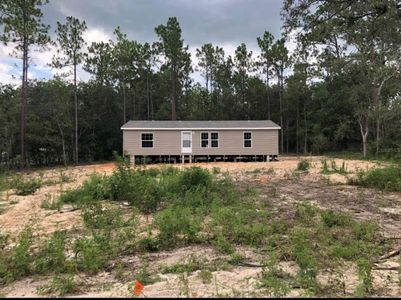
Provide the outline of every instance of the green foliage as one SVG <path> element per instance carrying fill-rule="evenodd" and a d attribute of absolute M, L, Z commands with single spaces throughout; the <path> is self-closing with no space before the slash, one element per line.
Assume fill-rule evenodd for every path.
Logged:
<path fill-rule="evenodd" d="M 10 181 L 8 176 L 6 175 L 8 174 L 4 174 L 0 172 L 0 192 L 10 189 L 10 184 L 9 180 Z"/>
<path fill-rule="evenodd" d="M 296 218 L 304 224 L 308 224 L 309 225 L 314 224 L 314 220 L 313 219 L 317 214 L 317 210 L 314 206 L 307 203 L 304 203 L 297 206 L 297 209 L 295 214 Z"/>
<path fill-rule="evenodd" d="M 64 232 L 56 231 L 51 238 L 44 242 L 37 257 L 35 261 L 35 269 L 37 273 L 41 274 L 56 273 L 64 273 L 70 270 L 71 264 L 68 263 L 65 253 L 66 249 L 66 235 Z"/>
<path fill-rule="evenodd" d="M 215 206 L 213 209 L 211 214 L 210 229 L 216 239 L 215 245 L 224 252 L 232 252 L 230 247 L 226 246 L 227 242 L 252 246 L 258 246 L 262 245 L 266 242 L 266 238 L 269 232 L 269 227 L 267 226 L 269 218 L 269 214 L 262 209 L 258 209 L 251 204 L 246 203 L 244 204 L 239 203 L 234 206 Z"/>
<path fill-rule="evenodd" d="M 345 162 L 346 161 L 343 161 L 341 167 L 338 167 L 335 161 L 336 160 L 331 160 L 330 165 L 328 163 L 326 159 L 324 159 L 321 161 L 322 165 L 321 173 L 326 174 L 331 174 L 336 173 L 340 174 L 345 175 L 349 172 L 347 172 L 347 168 Z"/>
<path fill-rule="evenodd" d="M 41 187 L 42 183 L 40 179 L 25 179 L 20 175 L 18 175 L 11 181 L 10 185 L 12 189 L 14 189 L 17 195 L 22 195 L 22 196 L 34 194 L 37 190 Z"/>
<path fill-rule="evenodd" d="M 208 270 L 200 270 L 198 274 L 198 276 L 204 284 L 210 284 L 212 282 L 213 276 L 212 272 L 211 272 Z"/>
<path fill-rule="evenodd" d="M 364 258 L 361 258 L 357 260 L 358 271 L 358 275 L 360 282 L 356 289 L 355 294 L 358 296 L 364 296 L 371 295 L 373 291 L 373 283 L 372 266 L 372 262 Z"/>
<path fill-rule="evenodd" d="M 61 198 L 56 199 L 52 199 L 52 198 L 50 194 L 46 194 L 44 199 L 41 204 L 40 207 L 47 210 L 56 210 L 60 211 L 64 203 L 59 199 Z"/>
<path fill-rule="evenodd" d="M 102 203 L 98 202 L 93 202 L 86 205 L 82 210 L 81 214 L 85 224 L 88 228 L 95 229 L 109 229 L 118 228 L 122 226 L 124 222 L 122 218 L 120 210 L 113 205 L 109 204 L 102 205 Z"/>
<path fill-rule="evenodd" d="M 33 241 L 32 231 L 28 226 L 21 231 L 19 235 L 17 243 L 9 250 L 7 252 L 6 245 L 7 247 L 8 236 L 1 236 L 2 248 L 0 248 L 0 284 L 6 284 L 23 277 L 28 275 L 32 273 L 31 263 L 33 258 L 32 257 L 30 249 L 32 245 Z"/>
<path fill-rule="evenodd" d="M 273 251 L 269 251 L 269 255 L 266 261 L 266 267 L 264 267 L 260 275 L 259 283 L 261 288 L 264 288 L 267 293 L 269 297 L 285 297 L 290 290 L 288 279 L 289 276 L 283 278 L 283 273 L 278 267 L 278 262 L 276 257 Z"/>
<path fill-rule="evenodd" d="M 346 226 L 350 224 L 351 224 L 351 219 L 349 215 L 346 215 L 341 213 L 337 213 L 331 210 L 327 210 L 323 212 L 322 212 L 321 216 L 322 220 L 326 226 L 330 227 L 337 226 Z"/>
<path fill-rule="evenodd" d="M 178 245 L 189 244 L 198 241 L 198 234 L 201 229 L 201 223 L 199 217 L 193 214 L 189 208 L 175 206 L 171 206 L 155 215 L 154 223 L 155 227 L 160 231 L 157 237 L 160 247 L 166 249 L 174 247 Z"/>
<path fill-rule="evenodd" d="M 73 276 L 71 275 L 56 275 L 48 284 L 41 286 L 38 287 L 37 290 L 40 295 L 52 295 L 61 296 L 61 297 L 66 295 L 75 293 L 79 291 L 79 284 L 75 281 Z"/>
<path fill-rule="evenodd" d="M 96 241 L 95 239 L 91 238 L 82 238 L 75 241 L 74 250 L 76 254 L 76 261 L 78 269 L 85 272 L 89 274 L 95 274 L 101 270 L 105 264 L 107 260 L 106 254 L 102 248 L 101 244 Z"/>
<path fill-rule="evenodd" d="M 305 171 L 309 170 L 310 166 L 310 164 L 311 164 L 309 160 L 303 159 L 302 160 L 298 162 L 297 169 L 297 170 L 301 171 Z"/>
<path fill-rule="evenodd" d="M 298 229 L 296 227 L 292 234 L 291 238 L 291 242 L 292 252 L 295 260 L 300 268 L 300 280 L 302 285 L 306 288 L 315 288 L 315 281 L 317 273 L 317 261 L 313 253 L 311 246 L 309 232 L 303 229 Z"/>
<path fill-rule="evenodd" d="M 144 172 L 138 169 L 133 170 L 123 165 L 119 165 L 117 169 L 109 179 L 109 199 L 117 201 L 126 201 L 138 208 L 145 213 L 149 213 L 156 210 L 160 201 L 160 197 L 157 182 L 152 173 L 150 177 L 148 172 Z"/>
<path fill-rule="evenodd" d="M 136 280 L 140 282 L 144 285 L 149 285 L 157 282 L 161 280 L 160 279 L 158 276 L 152 275 L 149 269 L 149 264 L 142 259 L 142 264 L 138 272 L 135 277 Z"/>
<path fill-rule="evenodd" d="M 381 190 L 392 191 L 401 191 L 401 165 L 392 165 L 392 166 L 381 168 L 377 168 L 371 169 L 367 171 L 360 171 L 358 174 L 356 179 L 351 179 L 349 182 L 352 184 L 368 187 L 376 188 Z"/>

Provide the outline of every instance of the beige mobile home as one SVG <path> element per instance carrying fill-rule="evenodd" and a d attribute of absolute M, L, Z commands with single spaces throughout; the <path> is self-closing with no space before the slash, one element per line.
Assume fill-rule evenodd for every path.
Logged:
<path fill-rule="evenodd" d="M 121 127 L 123 131 L 123 152 L 130 157 L 131 163 L 146 158 L 154 162 L 180 162 L 215 161 L 260 160 L 264 161 L 276 159 L 279 153 L 279 126 L 273 122 L 268 120 L 260 121 L 130 121 Z"/>

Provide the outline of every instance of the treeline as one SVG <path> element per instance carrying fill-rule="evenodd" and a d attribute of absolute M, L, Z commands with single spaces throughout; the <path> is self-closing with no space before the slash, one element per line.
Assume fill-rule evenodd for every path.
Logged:
<path fill-rule="evenodd" d="M 2 42 L 15 42 L 23 60 L 22 82 L 20 86 L 0 85 L 0 150 L 3 162 L 10 161 L 12 165 L 45 165 L 111 159 L 113 150 L 122 151 L 121 125 L 128 120 L 242 120 L 270 119 L 281 125 L 280 153 L 321 153 L 325 151 L 363 150 L 365 154 L 398 149 L 401 143 L 399 58 L 401 41 L 400 32 L 395 28 L 400 28 L 399 8 L 394 1 L 387 1 L 382 8 L 374 1 L 366 1 L 365 5 L 340 1 L 320 1 L 318 10 L 311 9 L 314 1 L 285 1 L 282 12 L 284 23 L 283 38 L 277 39 L 267 31 L 256 40 L 260 49 L 259 55 L 253 54 L 243 42 L 231 57 L 221 47 L 208 43 L 196 50 L 197 63 L 193 62 L 183 38 L 178 20 L 173 17 L 155 28 L 155 42 L 141 43 L 131 40 L 117 27 L 112 41 L 86 44 L 82 37 L 87 27 L 84 21 L 68 16 L 63 23 L 57 23 L 55 45 L 58 51 L 52 61 L 52 67 L 71 72 L 65 76 L 59 76 L 47 81 L 28 80 L 29 52 L 32 46 L 43 46 L 51 43 L 48 33 L 50 28 L 41 23 L 41 6 L 46 1 L 17 1 L 5 0 L 0 6 L 0 22 L 3 26 Z M 92 75 L 89 82 L 77 82 L 76 71 L 79 66 Z M 296 31 L 297 50 L 290 54 L 285 43 L 286 37 L 293 36 Z M 29 31 L 24 30 L 21 11 L 31 15 Z M 193 82 L 191 76 L 196 69 L 204 79 L 203 83 Z M 388 21 L 394 26 L 388 29 Z"/>

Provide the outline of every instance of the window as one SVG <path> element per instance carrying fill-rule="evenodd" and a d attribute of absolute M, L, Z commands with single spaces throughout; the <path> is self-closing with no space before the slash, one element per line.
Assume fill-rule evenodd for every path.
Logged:
<path fill-rule="evenodd" d="M 244 132 L 244 148 L 252 148 L 252 133 L 250 132 Z"/>
<path fill-rule="evenodd" d="M 219 146 L 219 140 L 218 133 L 216 132 L 212 132 L 211 135 L 211 147 L 214 148 L 218 148 Z"/>
<path fill-rule="evenodd" d="M 209 144 L 209 133 L 207 132 L 202 132 L 201 135 L 201 148 L 208 148 Z"/>
<path fill-rule="evenodd" d="M 141 144 L 142 148 L 153 148 L 153 133 L 142 133 L 141 136 Z"/>

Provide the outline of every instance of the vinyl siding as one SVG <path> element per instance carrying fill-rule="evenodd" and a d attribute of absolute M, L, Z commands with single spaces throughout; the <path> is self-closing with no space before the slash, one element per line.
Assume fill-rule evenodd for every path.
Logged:
<path fill-rule="evenodd" d="M 207 132 L 219 132 L 219 148 L 200 148 L 200 133 L 206 131 L 192 130 L 192 155 L 278 155 L 278 130 L 250 130 L 243 129 L 239 130 L 215 130 Z M 134 130 L 123 130 L 123 150 L 130 155 L 181 155 L 181 130 L 165 130 L 161 131 L 153 130 L 140 131 Z M 154 137 L 154 148 L 141 148 L 141 133 L 153 133 Z M 243 132 L 252 132 L 252 148 L 243 148 Z"/>

